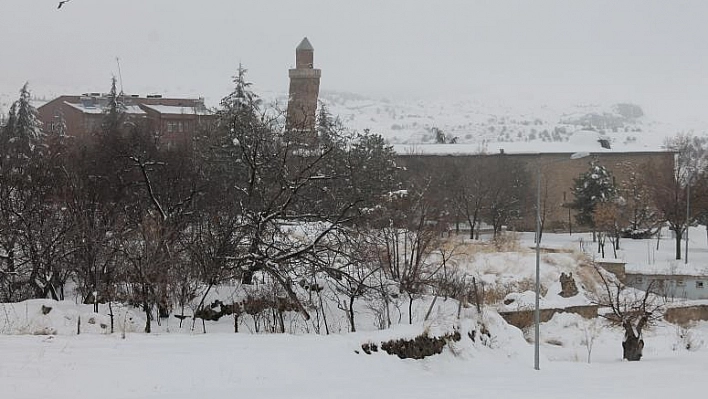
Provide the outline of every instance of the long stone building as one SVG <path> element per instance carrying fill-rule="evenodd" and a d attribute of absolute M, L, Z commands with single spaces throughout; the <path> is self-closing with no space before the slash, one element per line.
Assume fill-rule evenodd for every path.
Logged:
<path fill-rule="evenodd" d="M 458 175 L 481 173 L 477 169 L 481 162 L 503 159 L 518 162 L 525 167 L 528 179 L 528 196 L 521 206 L 522 213 L 510 223 L 509 228 L 526 231 L 535 230 L 537 176 L 541 175 L 541 208 L 545 231 L 567 231 L 581 227 L 576 225 L 573 211 L 567 205 L 574 200 L 572 189 L 575 179 L 587 171 L 592 161 L 604 166 L 611 172 L 617 185 L 625 184 L 632 175 L 653 166 L 666 173 L 673 173 L 675 153 L 661 149 L 644 149 L 636 151 L 606 149 L 599 140 L 585 140 L 581 145 L 567 144 L 546 152 L 533 152 L 533 148 L 524 150 L 512 143 L 499 143 L 509 147 L 517 147 L 511 151 L 500 149 L 494 153 L 481 153 L 475 146 L 462 144 L 400 145 L 394 146 L 402 166 L 418 164 L 417 171 L 438 171 L 430 176 L 439 176 L 446 171 L 455 170 Z M 456 187 L 451 187 L 440 195 L 451 197 Z M 579 132 L 580 135 L 597 135 L 595 132 Z M 581 159 L 571 159 L 574 154 L 583 154 Z M 516 143 L 528 147 L 528 143 Z"/>

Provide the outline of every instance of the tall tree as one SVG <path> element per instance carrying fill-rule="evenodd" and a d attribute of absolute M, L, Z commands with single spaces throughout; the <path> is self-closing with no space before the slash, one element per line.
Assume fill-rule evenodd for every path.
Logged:
<path fill-rule="evenodd" d="M 687 228 L 702 211 L 701 206 L 702 201 L 695 201 L 697 206 L 689 208 L 690 202 L 688 196 L 697 200 L 702 199 L 699 194 L 702 194 L 700 173 L 706 162 L 705 151 L 699 146 L 701 141 L 697 141 L 690 135 L 679 135 L 668 140 L 665 145 L 667 149 L 675 151 L 676 157 L 673 165 L 652 165 L 647 171 L 647 181 L 652 193 L 654 204 L 661 214 L 661 219 L 667 223 L 675 238 L 675 259 L 682 259 L 681 243 Z"/>
<path fill-rule="evenodd" d="M 102 129 L 105 134 L 116 134 L 125 121 L 125 108 L 122 99 L 122 92 L 120 95 L 117 91 L 117 81 L 115 76 L 113 76 L 111 82 L 111 87 L 107 97 L 107 103 L 103 111 L 102 125 Z"/>
<path fill-rule="evenodd" d="M 488 185 L 490 189 L 484 213 L 486 219 L 492 226 L 495 239 L 501 231 L 502 227 L 506 225 L 515 218 L 519 218 L 524 207 L 524 200 L 530 196 L 528 183 L 529 179 L 528 173 L 522 163 L 509 159 L 503 155 L 494 155 L 488 159 L 491 165 L 490 173 L 485 177 L 491 181 Z"/>
<path fill-rule="evenodd" d="M 590 227 L 594 230 L 595 226 L 593 215 L 598 204 L 614 201 L 618 193 L 613 176 L 607 168 L 592 160 L 588 171 L 578 178 L 574 180 L 574 186 L 572 190 L 575 198 L 569 206 L 577 211 L 575 218 L 579 225 Z"/>
<path fill-rule="evenodd" d="M 12 105 L 15 107 L 16 117 L 12 130 L 13 138 L 16 142 L 17 149 L 26 154 L 34 150 L 35 146 L 39 143 L 43 135 L 42 130 L 42 124 L 38 117 L 38 113 L 35 107 L 31 103 L 31 97 L 27 82 L 26 82 L 20 90 L 20 98 Z"/>

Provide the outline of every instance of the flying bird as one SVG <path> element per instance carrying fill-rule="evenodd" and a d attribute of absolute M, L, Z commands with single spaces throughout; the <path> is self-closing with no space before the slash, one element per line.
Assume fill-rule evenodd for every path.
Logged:
<path fill-rule="evenodd" d="M 70 1 L 72 0 L 61 0 L 63 1 L 59 1 L 59 3 L 57 9 L 61 9 L 64 4 L 69 2 Z"/>

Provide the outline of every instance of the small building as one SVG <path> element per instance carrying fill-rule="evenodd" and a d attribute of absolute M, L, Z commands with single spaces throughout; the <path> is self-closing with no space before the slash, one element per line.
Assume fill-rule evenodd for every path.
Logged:
<path fill-rule="evenodd" d="M 667 298 L 680 299 L 689 299 L 693 300 L 708 299 L 708 275 L 674 274 L 653 274 L 632 272 L 626 274 L 626 284 L 631 287 L 639 289 L 644 291 L 649 290 L 654 293 Z"/>

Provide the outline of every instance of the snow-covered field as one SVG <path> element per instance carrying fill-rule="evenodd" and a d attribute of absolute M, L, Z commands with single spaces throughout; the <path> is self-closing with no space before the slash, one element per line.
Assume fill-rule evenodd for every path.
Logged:
<path fill-rule="evenodd" d="M 107 334 L 105 308 L 93 315 L 91 306 L 38 300 L 0 306 L 0 398 L 33 398 L 49 396 L 56 398 L 218 398 L 222 397 L 353 398 L 663 398 L 701 395 L 708 366 L 708 323 L 698 323 L 685 329 L 664 322 L 645 333 L 644 358 L 639 362 L 621 361 L 622 331 L 599 321 L 588 321 L 576 315 L 560 314 L 541 326 L 541 371 L 533 370 L 533 345 L 526 340 L 522 331 L 505 323 L 491 307 L 478 315 L 474 307 L 463 310 L 460 323 L 451 314 L 452 300 L 438 302 L 430 320 L 379 331 L 363 316 L 360 332 L 325 335 L 307 334 L 234 334 L 231 319 L 207 324 L 207 334 L 187 323 L 180 329 L 176 319 L 165 319 L 155 334 L 143 334 L 139 312 L 124 308 L 116 309 L 117 333 Z M 468 259 L 464 267 L 489 283 L 528 279 L 533 274 L 534 260 L 529 234 L 523 234 L 519 251 L 478 253 Z M 419 335 L 425 330 L 434 335 L 449 331 L 457 325 L 462 333 L 462 340 L 445 348 L 442 354 L 419 360 L 403 360 L 380 351 L 366 355 L 360 345 Z M 559 271 L 572 270 L 577 254 L 544 254 L 542 280 L 547 289 L 545 306 L 557 305 L 556 281 Z M 692 229 L 689 256 L 694 267 L 708 259 L 705 230 Z M 544 234 L 544 246 L 570 249 L 579 247 L 579 239 L 589 240 L 585 235 Z M 622 258 L 644 260 L 647 244 L 641 241 L 624 240 Z M 671 239 L 663 239 L 655 257 L 658 263 L 669 262 L 673 247 Z M 489 329 L 489 338 L 480 339 L 481 323 Z M 78 316 L 82 318 L 80 335 L 76 335 Z M 588 336 L 593 344 L 588 364 Z M 466 333 L 477 330 L 475 342 Z M 53 307 L 43 315 L 42 305 Z"/>
<path fill-rule="evenodd" d="M 361 333 L 329 336 L 253 335 L 238 334 L 154 335 L 132 334 L 123 339 L 116 335 L 44 336 L 5 336 L 0 341 L 0 384 L 4 398 L 164 398 L 216 398 L 239 397 L 290 398 L 558 398 L 666 398 L 702 395 L 708 362 L 708 352 L 705 348 L 694 352 L 672 349 L 671 335 L 675 332 L 668 328 L 647 339 L 647 357 L 640 362 L 622 362 L 618 357 L 619 339 L 616 332 L 606 331 L 598 339 L 591 364 L 587 364 L 581 348 L 577 348 L 578 359 L 546 360 L 550 351 L 544 346 L 540 372 L 532 368 L 532 349 L 519 336 L 500 341 L 496 348 L 475 347 L 465 339 L 455 355 L 447 349 L 443 354 L 422 360 L 401 360 L 383 353 L 368 355 L 355 353 L 361 343 L 370 339 L 374 334 Z M 555 332 L 562 333 L 561 326 L 554 326 Z M 705 325 L 695 330 L 707 331 Z"/>

